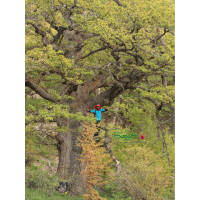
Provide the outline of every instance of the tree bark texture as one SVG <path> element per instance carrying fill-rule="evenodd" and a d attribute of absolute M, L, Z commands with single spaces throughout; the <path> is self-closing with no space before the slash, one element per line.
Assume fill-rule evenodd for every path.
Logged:
<path fill-rule="evenodd" d="M 80 173 L 85 170 L 85 166 L 78 160 L 81 153 L 81 149 L 77 144 L 78 138 L 80 137 L 81 133 L 77 131 L 77 128 L 80 127 L 80 123 L 78 121 L 74 120 L 70 120 L 65 124 L 69 129 L 69 131 L 63 133 L 59 133 L 58 138 L 58 142 L 59 142 L 58 146 L 59 154 L 59 163 L 57 171 L 59 175 L 61 178 L 70 182 L 72 193 L 77 194 L 84 193 L 85 184 L 86 178 Z"/>

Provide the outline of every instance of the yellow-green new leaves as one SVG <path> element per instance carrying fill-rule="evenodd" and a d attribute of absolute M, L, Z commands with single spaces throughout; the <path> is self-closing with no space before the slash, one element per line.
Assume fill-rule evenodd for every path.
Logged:
<path fill-rule="evenodd" d="M 26 122 L 27 124 L 37 122 L 44 122 L 48 123 L 49 122 L 54 121 L 54 118 L 57 117 L 69 118 L 68 106 L 64 105 L 56 104 L 54 104 L 48 101 L 41 99 L 26 99 L 25 105 L 26 115 Z"/>
<path fill-rule="evenodd" d="M 49 46 L 41 48 L 35 48 L 32 50 L 28 51 L 27 57 L 28 57 L 26 65 L 26 68 L 29 68 L 34 67 L 35 70 L 45 71 L 50 70 L 54 70 L 58 69 L 62 70 L 63 73 L 65 73 L 71 68 L 73 64 L 73 60 L 65 58 L 62 51 L 55 51 L 51 45 L 49 45 Z"/>
<path fill-rule="evenodd" d="M 103 65 L 114 61 L 110 54 L 111 50 L 118 50 L 122 61 L 124 61 L 124 53 L 128 48 L 131 56 L 136 54 L 141 55 L 144 61 L 137 69 L 148 74 L 156 70 L 156 73 L 173 73 L 174 69 L 174 62 L 172 58 L 174 54 L 174 38 L 172 34 L 174 30 L 173 23 L 174 25 L 174 2 L 166 0 L 165 1 L 157 0 L 155 1 L 151 0 L 133 1 L 131 0 L 121 1 L 123 6 L 119 6 L 115 1 L 95 0 L 77 1 L 54 1 L 50 2 L 46 1 L 42 3 L 38 1 L 26 1 L 27 23 L 27 50 L 38 45 L 39 39 L 42 45 L 42 35 L 34 37 L 37 43 L 29 42 L 33 37 L 35 30 L 30 23 L 36 23 L 46 35 L 50 43 L 53 43 L 53 38 L 58 32 L 58 27 L 67 28 L 69 24 L 73 21 L 76 31 L 81 31 L 96 34 L 94 38 L 90 36 L 83 48 L 83 55 L 102 47 L 102 45 L 109 45 L 109 49 L 96 53 L 92 56 L 86 58 L 84 63 L 77 66 L 74 65 L 73 62 L 64 58 L 65 52 L 52 52 L 52 45 L 47 46 L 48 56 L 43 54 L 40 50 L 34 48 L 34 53 L 28 50 L 26 57 L 27 58 L 26 65 L 38 70 L 45 70 L 45 66 L 51 69 L 60 68 L 65 75 L 67 69 L 66 79 L 74 83 L 81 84 L 83 79 L 93 77 L 93 70 L 88 70 L 88 66 Z M 160 44 L 160 41 L 157 41 L 162 33 L 166 44 L 165 47 Z M 59 43 L 67 47 L 69 43 L 60 36 Z M 122 76 L 131 71 L 132 69 L 120 72 Z M 73 8 L 73 14 L 69 19 L 69 10 Z M 132 64 L 136 64 L 135 59 Z M 71 51 L 70 48 L 66 50 Z M 166 32 L 164 35 L 164 29 Z"/>
<path fill-rule="evenodd" d="M 130 55 L 141 55 L 144 61 L 137 69 L 148 74 L 156 73 L 172 75 L 174 72 L 174 62 L 173 58 L 174 54 L 174 1 L 148 0 L 137 1 L 125 0 L 120 1 L 124 7 L 120 6 L 114 1 L 102 1 L 98 0 L 94 1 L 83 1 L 79 0 L 78 5 L 85 9 L 83 13 L 75 16 L 75 20 L 83 30 L 98 34 L 95 42 L 89 42 L 96 39 L 88 39 L 87 44 L 84 48 L 84 54 L 87 55 L 87 53 L 97 49 L 101 47 L 103 42 L 105 46 L 107 43 L 112 49 L 117 51 L 121 57 L 120 61 L 124 61 L 124 56 L 123 52 L 134 47 L 134 51 L 129 51 Z M 110 52 L 106 50 L 109 53 L 106 55 L 99 52 L 93 56 L 84 60 L 90 65 L 98 61 L 102 60 L 102 56 L 107 58 L 107 62 L 111 60 L 109 56 Z M 164 47 L 160 40 L 162 36 L 166 44 Z M 135 64 L 135 60 L 133 60 L 133 64 Z M 122 75 L 125 74 L 121 70 Z"/>
<path fill-rule="evenodd" d="M 167 87 L 162 86 L 158 87 L 155 87 L 151 89 L 149 90 L 151 91 L 141 89 L 139 88 L 135 89 L 140 92 L 141 97 L 147 99 L 151 99 L 155 101 L 159 101 L 160 103 L 162 102 L 166 104 L 171 103 L 173 103 L 174 102 L 175 90 L 174 86 L 169 86 Z"/>

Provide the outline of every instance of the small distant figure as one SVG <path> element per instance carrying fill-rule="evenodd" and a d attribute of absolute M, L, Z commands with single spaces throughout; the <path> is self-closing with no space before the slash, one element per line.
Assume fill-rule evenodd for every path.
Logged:
<path fill-rule="evenodd" d="M 140 138 L 140 139 L 144 139 L 144 138 L 143 134 Z"/>

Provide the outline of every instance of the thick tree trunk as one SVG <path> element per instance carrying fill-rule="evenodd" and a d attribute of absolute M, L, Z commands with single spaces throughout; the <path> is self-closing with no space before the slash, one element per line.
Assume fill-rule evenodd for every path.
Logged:
<path fill-rule="evenodd" d="M 86 178 L 80 173 L 85 170 L 85 166 L 78 160 L 81 153 L 81 148 L 77 145 L 78 141 L 79 136 L 80 137 L 81 133 L 77 129 L 81 127 L 79 122 L 75 120 L 69 120 L 65 125 L 67 126 L 69 130 L 68 131 L 64 133 L 60 133 L 58 137 L 59 145 L 58 144 L 59 156 L 59 163 L 57 171 L 60 177 L 64 180 L 66 180 L 70 182 L 70 188 L 75 195 L 82 193 L 84 193 Z"/>
<path fill-rule="evenodd" d="M 63 133 L 59 133 L 58 138 L 59 161 L 57 172 L 62 179 L 65 180 L 69 181 L 70 185 L 70 189 L 74 195 L 76 195 L 84 193 L 84 189 L 86 188 L 86 178 L 81 172 L 85 171 L 86 165 L 82 163 L 79 160 L 81 153 L 81 148 L 78 144 L 78 139 L 81 135 L 81 130 L 83 126 L 81 122 L 74 119 L 70 119 L 66 121 L 59 119 L 58 121 L 58 125 L 66 126 L 69 130 Z M 70 104 L 70 112 L 73 113 L 81 112 L 84 116 L 86 111 L 85 109 L 87 106 L 89 94 L 87 90 L 82 86 L 78 86 L 76 91 L 72 92 L 71 96 L 73 96 L 76 100 Z"/>
<path fill-rule="evenodd" d="M 81 135 L 81 130 L 84 124 L 74 119 L 70 119 L 66 121 L 58 119 L 57 124 L 61 126 L 66 126 L 69 130 L 63 133 L 59 133 L 58 138 L 59 162 L 57 172 L 62 180 L 66 180 L 70 182 L 70 188 L 72 191 L 72 193 L 76 195 L 84 193 L 84 189 L 86 188 L 86 177 L 82 173 L 86 168 L 86 164 L 81 163 L 79 159 L 81 154 L 81 149 L 78 145 L 78 139 Z M 86 113 L 86 108 L 94 107 L 95 103 L 100 103 L 102 106 L 107 104 L 103 104 L 104 98 L 109 98 L 110 94 L 105 93 L 109 96 L 103 95 L 100 97 L 98 94 L 95 98 L 89 96 L 89 89 L 91 89 L 91 86 L 82 86 L 77 86 L 77 90 L 72 92 L 71 96 L 75 98 L 76 100 L 70 103 L 70 112 L 73 113 L 81 112 L 84 116 Z M 98 84 L 102 83 L 100 81 L 92 85 Z"/>

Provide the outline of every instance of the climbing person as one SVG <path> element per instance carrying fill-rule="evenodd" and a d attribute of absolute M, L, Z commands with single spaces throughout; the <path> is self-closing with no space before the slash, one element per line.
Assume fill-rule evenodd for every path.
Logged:
<path fill-rule="evenodd" d="M 97 125 L 100 124 L 101 120 L 101 113 L 104 112 L 105 112 L 111 109 L 112 108 L 114 107 L 111 107 L 107 109 L 101 109 L 101 108 L 100 104 L 96 104 L 98 105 L 95 105 L 95 109 L 94 110 L 90 110 L 86 108 L 87 111 L 91 113 L 94 113 L 94 117 L 95 116 L 97 120 L 96 123 L 95 122 L 98 131 L 94 134 L 94 138 L 95 136 L 99 136 L 100 129 L 101 127 Z"/>

